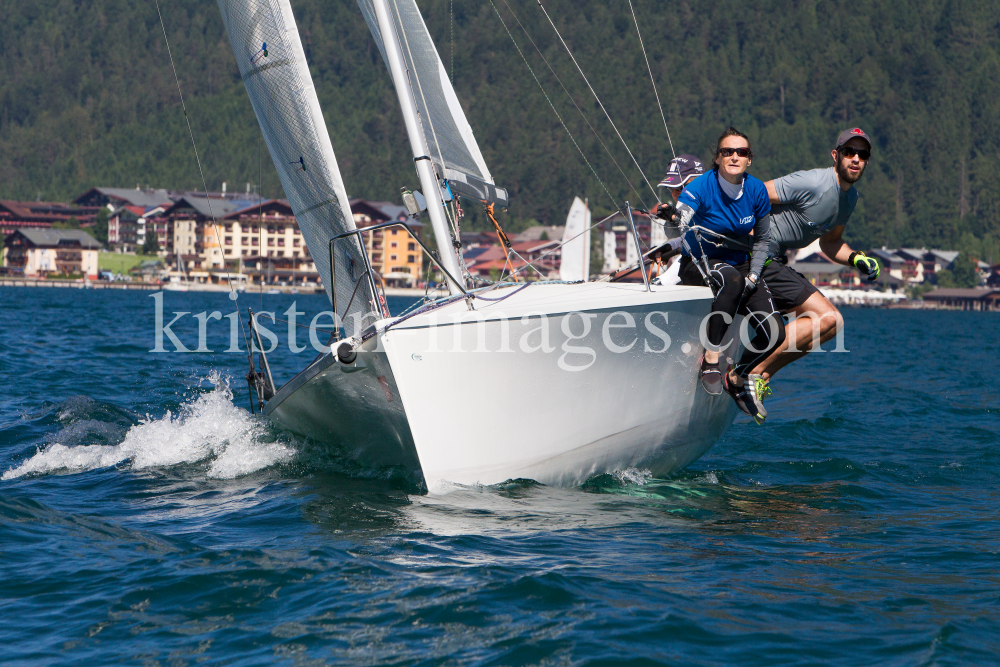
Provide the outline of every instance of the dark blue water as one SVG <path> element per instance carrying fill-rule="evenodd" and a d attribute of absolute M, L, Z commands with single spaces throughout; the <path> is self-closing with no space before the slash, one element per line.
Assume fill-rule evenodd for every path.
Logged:
<path fill-rule="evenodd" d="M 146 292 L 0 288 L 0 620 L 0 662 L 6 665 L 69 664 L 487 664 L 852 664 L 997 664 L 1000 651 L 1000 491 L 999 315 L 986 313 L 845 310 L 848 354 L 815 354 L 779 374 L 764 427 L 740 418 L 707 456 L 671 480 L 652 479 L 637 471 L 595 479 L 582 488 L 556 489 L 524 481 L 428 498 L 398 480 L 371 478 L 248 415 L 243 354 L 226 354 L 229 320 L 208 321 L 206 344 L 214 353 L 154 354 L 153 299 Z M 231 311 L 226 294 L 166 293 L 168 311 Z M 322 297 L 265 296 L 265 310 L 285 311 L 294 298 L 308 319 L 326 306 Z M 271 355 L 279 383 L 304 366 L 313 353 Z M 187 314 L 173 329 L 188 347 L 197 347 L 197 323 Z M 244 295 L 239 302 L 259 308 L 259 296 Z"/>

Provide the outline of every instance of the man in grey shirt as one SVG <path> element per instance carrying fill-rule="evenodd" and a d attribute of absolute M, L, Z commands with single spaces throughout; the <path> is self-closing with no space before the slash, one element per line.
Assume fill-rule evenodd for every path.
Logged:
<path fill-rule="evenodd" d="M 858 127 L 841 132 L 831 156 L 835 165 L 830 168 L 796 172 L 765 183 L 772 206 L 771 253 L 774 258 L 761 275 L 770 289 L 776 309 L 791 316 L 786 328 L 785 342 L 753 369 L 751 377 L 759 376 L 762 386 L 757 389 L 762 397 L 770 392 L 766 385 L 769 378 L 781 368 L 804 355 L 814 346 L 832 339 L 843 326 L 842 314 L 808 280 L 785 264 L 785 250 L 806 247 L 818 238 L 821 250 L 832 261 L 857 268 L 872 281 L 878 277 L 879 267 L 875 260 L 852 250 L 841 237 L 859 196 L 853 186 L 861 177 L 871 157 L 871 143 L 867 134 Z"/>

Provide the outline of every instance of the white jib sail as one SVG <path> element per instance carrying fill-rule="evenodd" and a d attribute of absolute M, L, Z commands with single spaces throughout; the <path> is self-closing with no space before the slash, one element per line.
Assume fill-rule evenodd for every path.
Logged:
<path fill-rule="evenodd" d="M 589 278 L 591 234 L 589 228 L 591 224 L 591 216 L 589 208 L 579 197 L 575 197 L 566 220 L 561 251 L 560 278 L 564 281 L 585 281 Z"/>
<path fill-rule="evenodd" d="M 239 69 L 278 175 L 329 298 L 334 299 L 331 287 L 329 243 L 332 237 L 355 228 L 343 182 L 315 90 L 289 0 L 217 0 Z M 348 337 L 372 321 L 361 322 L 363 318 L 381 310 L 364 274 L 363 250 L 356 236 L 336 243 L 336 306 Z M 295 252 L 292 247 L 282 252 Z"/>
<path fill-rule="evenodd" d="M 410 86 L 420 119 L 426 153 L 434 164 L 440 177 L 448 180 L 454 193 L 484 202 L 494 202 L 503 207 L 508 205 L 508 193 L 495 185 L 470 126 L 421 14 L 414 0 L 387 0 L 390 16 L 395 27 L 401 52 L 406 65 Z M 356 0 L 387 66 L 386 53 L 372 0 Z"/>

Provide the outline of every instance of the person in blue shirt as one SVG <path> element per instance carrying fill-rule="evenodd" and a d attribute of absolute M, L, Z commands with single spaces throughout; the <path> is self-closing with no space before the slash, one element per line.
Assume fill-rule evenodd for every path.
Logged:
<path fill-rule="evenodd" d="M 708 285 L 716 295 L 707 325 L 707 343 L 700 370 L 702 386 L 713 396 L 728 390 L 741 410 L 760 424 L 767 416 L 756 390 L 761 378 L 750 375 L 750 371 L 784 341 L 784 324 L 773 303 L 770 292 L 760 277 L 769 256 L 771 208 L 764 182 L 745 173 L 752 160 L 750 141 L 746 135 L 730 126 L 719 138 L 715 153 L 715 169 L 690 182 L 679 197 L 675 215 L 667 204 L 657 206 L 655 213 L 677 219 L 685 232 L 679 276 L 683 285 Z M 720 367 L 720 346 L 731 322 L 738 313 L 745 316 L 754 332 L 751 340 L 743 341 L 745 350 L 738 362 L 725 375 Z"/>

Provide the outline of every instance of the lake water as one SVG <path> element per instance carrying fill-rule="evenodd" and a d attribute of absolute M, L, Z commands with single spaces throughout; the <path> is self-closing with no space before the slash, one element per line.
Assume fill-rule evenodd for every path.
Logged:
<path fill-rule="evenodd" d="M 4 665 L 73 664 L 401 665 L 894 664 L 904 665 L 997 664 L 1000 653 L 1000 379 L 1000 315 L 979 313 L 845 309 L 847 354 L 813 354 L 776 378 L 765 426 L 741 417 L 706 456 L 672 479 L 652 479 L 638 470 L 603 476 L 579 488 L 553 488 L 523 481 L 429 497 L 397 480 L 358 475 L 351 465 L 272 428 L 248 412 L 244 354 L 226 353 L 230 321 L 206 321 L 206 344 L 214 353 L 154 354 L 154 298 L 147 292 L 0 288 L 0 617 L 0 649 Z M 164 293 L 165 311 L 233 311 L 226 294 Z M 265 296 L 263 309 L 284 312 L 295 299 L 306 321 L 327 306 L 322 296 Z M 305 365 L 314 352 L 271 355 L 278 384 Z M 197 347 L 197 323 L 188 314 L 172 328 L 187 346 Z M 259 309 L 261 296 L 245 294 L 239 304 Z M 392 300 L 396 313 L 409 302 Z"/>

